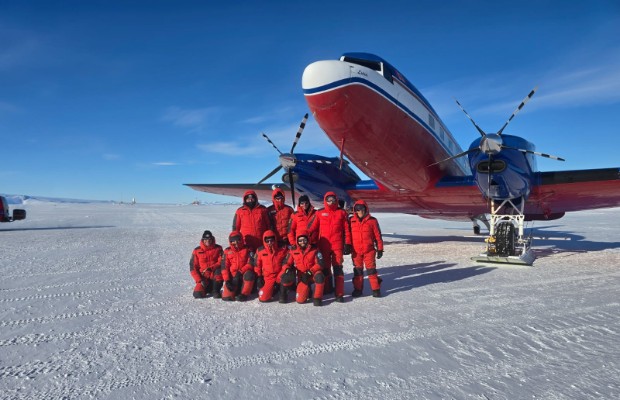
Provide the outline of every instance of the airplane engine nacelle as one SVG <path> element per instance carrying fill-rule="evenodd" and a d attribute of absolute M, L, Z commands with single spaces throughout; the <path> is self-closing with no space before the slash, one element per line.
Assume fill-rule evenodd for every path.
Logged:
<path fill-rule="evenodd" d="M 536 168 L 533 156 L 517 150 L 504 148 L 500 152 L 490 155 L 480 151 L 469 153 L 469 161 L 477 186 L 483 195 L 497 201 L 512 199 L 527 198 L 530 194 L 533 178 L 533 172 Z M 503 143 L 511 147 L 533 150 L 534 145 L 519 137 L 508 135 L 502 135 Z M 481 138 L 470 144 L 470 149 L 479 148 Z"/>

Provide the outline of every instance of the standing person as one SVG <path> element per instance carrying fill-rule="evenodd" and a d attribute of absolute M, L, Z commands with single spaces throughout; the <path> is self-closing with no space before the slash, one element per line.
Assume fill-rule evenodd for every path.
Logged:
<path fill-rule="evenodd" d="M 310 231 L 318 231 L 318 247 L 325 260 L 324 268 L 325 282 L 325 293 L 330 293 L 335 285 L 335 302 L 344 302 L 344 273 L 343 269 L 344 255 L 350 254 L 351 250 L 351 236 L 349 222 L 346 211 L 339 207 L 337 197 L 334 192 L 330 191 L 324 195 L 324 208 L 316 212 L 317 216 Z M 331 281 L 332 272 L 330 267 L 333 267 L 333 273 L 334 285 Z"/>
<path fill-rule="evenodd" d="M 259 249 L 255 256 L 255 272 L 257 276 L 256 282 L 259 289 L 259 302 L 269 302 L 280 285 L 280 303 L 287 303 L 288 290 L 295 282 L 294 268 L 283 268 L 283 264 L 288 252 L 287 248 L 282 248 L 278 245 L 275 232 L 268 230 L 263 234 L 263 240 L 264 246 Z"/>
<path fill-rule="evenodd" d="M 367 203 L 362 200 L 358 200 L 354 206 L 354 215 L 351 216 L 350 221 L 352 240 L 352 258 L 354 269 L 353 283 L 354 289 L 352 296 L 357 297 L 361 296 L 363 292 L 363 270 L 365 266 L 373 297 L 381 297 L 380 288 L 382 280 L 377 273 L 375 255 L 378 260 L 382 257 L 384 247 L 380 228 L 377 219 L 370 215 Z"/>
<path fill-rule="evenodd" d="M 221 273 L 221 266 L 223 250 L 221 246 L 215 243 L 215 238 L 209 230 L 203 232 L 200 244 L 194 249 L 189 263 L 190 267 L 190 273 L 196 283 L 193 294 L 194 298 L 202 298 L 206 297 L 207 293 L 211 293 L 214 298 L 221 298 L 220 290 L 222 286 L 223 279 Z"/>
<path fill-rule="evenodd" d="M 313 223 L 316 216 L 316 210 L 312 205 L 307 195 L 302 195 L 299 199 L 297 210 L 291 217 L 288 229 L 288 240 L 291 245 L 295 245 L 297 235 L 301 232 L 307 232 L 310 244 L 316 245 L 318 241 L 318 236 L 316 231 L 309 232 L 309 230 Z"/>
<path fill-rule="evenodd" d="M 224 282 L 222 300 L 229 301 L 235 300 L 240 301 L 245 301 L 251 293 L 255 279 L 255 275 L 252 264 L 253 253 L 245 246 L 241 233 L 237 231 L 232 231 L 229 236 L 229 240 L 230 246 L 225 249 L 222 264 L 222 275 Z"/>
<path fill-rule="evenodd" d="M 232 225 L 232 231 L 237 231 L 241 233 L 243 237 L 245 245 L 254 252 L 262 245 L 262 238 L 265 231 L 270 228 L 270 223 L 268 215 L 267 208 L 259 203 L 256 193 L 252 190 L 249 190 L 244 193 L 243 200 L 243 205 L 236 210 Z"/>
<path fill-rule="evenodd" d="M 321 306 L 324 288 L 323 260 L 321 254 L 315 246 L 309 243 L 309 234 L 305 231 L 300 231 L 297 237 L 297 246 L 288 253 L 285 263 L 286 267 L 296 267 L 298 282 L 296 292 L 296 299 L 297 303 L 301 304 L 306 302 L 310 294 L 311 286 L 314 282 L 313 302 L 314 306 Z"/>
<path fill-rule="evenodd" d="M 293 208 L 285 203 L 285 194 L 283 190 L 279 188 L 275 188 L 272 193 L 272 198 L 273 204 L 266 208 L 270 219 L 271 228 L 276 232 L 278 242 L 280 247 L 287 247 L 289 243 L 288 235 L 288 227 L 291 216 L 294 212 Z"/>

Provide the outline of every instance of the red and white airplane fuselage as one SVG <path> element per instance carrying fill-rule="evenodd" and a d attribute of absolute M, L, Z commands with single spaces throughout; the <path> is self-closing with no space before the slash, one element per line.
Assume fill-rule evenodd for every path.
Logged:
<path fill-rule="evenodd" d="M 328 136 L 356 166 L 379 185 L 396 192 L 422 192 L 433 186 L 445 175 L 462 176 L 470 174 L 469 167 L 463 158 L 428 167 L 432 163 L 463 151 L 428 102 L 401 74 L 380 58 L 368 67 L 347 60 L 346 54 L 341 60 L 319 61 L 306 67 L 302 79 L 302 85 L 307 102 L 315 119 Z"/>

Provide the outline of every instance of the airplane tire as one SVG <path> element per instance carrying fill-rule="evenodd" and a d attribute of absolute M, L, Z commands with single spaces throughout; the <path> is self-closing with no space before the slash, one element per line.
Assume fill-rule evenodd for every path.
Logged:
<path fill-rule="evenodd" d="M 496 225 L 496 244 L 497 254 L 501 256 L 511 256 L 515 255 L 515 241 L 516 243 L 515 229 L 514 225 L 510 222 L 502 222 Z"/>

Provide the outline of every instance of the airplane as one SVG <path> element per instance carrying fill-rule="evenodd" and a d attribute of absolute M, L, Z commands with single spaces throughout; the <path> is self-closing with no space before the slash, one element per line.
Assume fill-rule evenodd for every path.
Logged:
<path fill-rule="evenodd" d="M 318 124 L 340 151 L 340 158 L 330 158 L 330 168 L 315 169 L 323 185 L 315 185 L 305 162 L 320 156 L 287 153 L 280 156 L 281 167 L 286 171 L 282 182 L 295 193 L 313 194 L 312 200 L 322 200 L 323 186 L 329 184 L 349 206 L 359 199 L 364 199 L 375 212 L 398 212 L 417 215 L 426 218 L 473 222 L 474 233 L 480 233 L 480 223 L 484 223 L 489 230 L 486 252 L 472 259 L 479 261 L 532 265 L 535 257 L 531 249 L 531 239 L 524 234 L 524 221 L 559 219 L 567 212 L 620 206 L 620 168 L 539 172 L 535 158 L 539 156 L 563 161 L 560 157 L 536 152 L 534 144 L 521 137 L 503 133 L 507 126 L 533 95 L 536 89 L 532 90 L 497 133 L 488 133 L 481 129 L 461 105 L 456 103 L 470 120 L 480 135 L 464 152 L 426 98 L 404 75 L 381 57 L 367 53 L 346 53 L 337 60 L 318 61 L 306 66 L 302 78 L 302 89 L 311 113 Z M 194 189 L 206 192 L 239 196 L 246 190 L 254 187 L 262 189 L 269 200 L 272 186 L 205 184 L 186 184 Z M 371 179 L 363 180 L 349 172 L 345 157 Z M 294 188 L 287 184 L 291 177 L 295 179 Z M 297 161 L 286 164 L 287 157 Z"/>
<path fill-rule="evenodd" d="M 11 215 L 7 200 L 4 196 L 0 196 L 0 222 L 11 222 L 19 220 L 22 220 L 26 218 L 26 210 L 22 209 L 14 209 L 12 215 Z"/>

